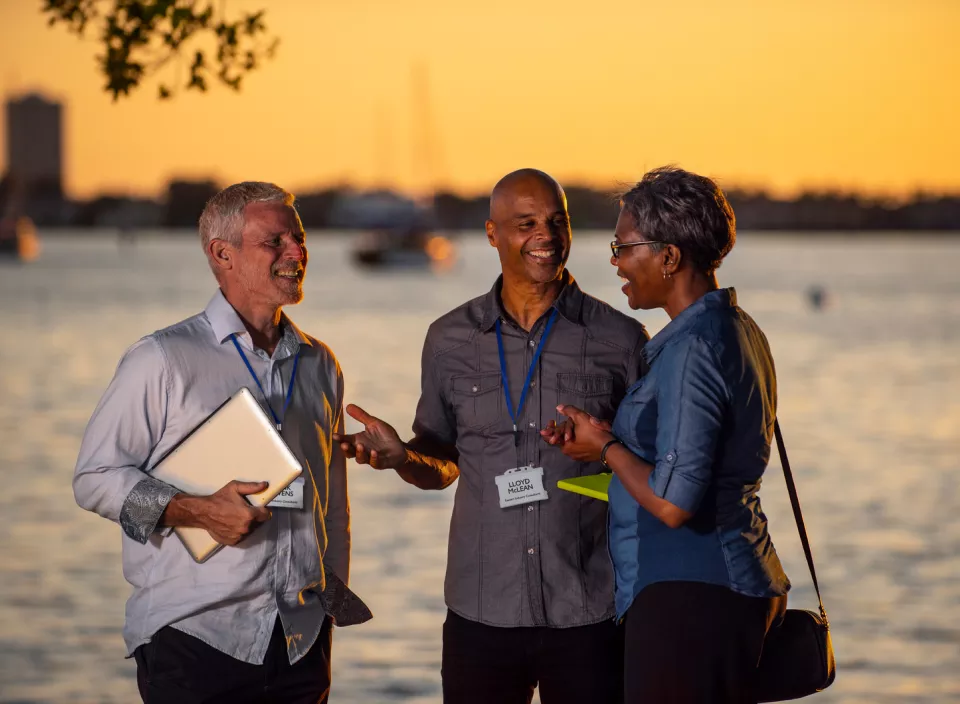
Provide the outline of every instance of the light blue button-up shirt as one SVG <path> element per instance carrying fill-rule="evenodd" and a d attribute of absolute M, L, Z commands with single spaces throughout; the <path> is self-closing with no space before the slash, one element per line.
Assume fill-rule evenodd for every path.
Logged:
<path fill-rule="evenodd" d="M 350 531 L 345 458 L 331 435 L 342 428 L 343 378 L 331 349 L 300 331 L 283 315 L 283 335 L 272 356 L 254 348 L 241 320 L 219 290 L 202 313 L 143 338 L 126 351 L 85 432 L 72 484 L 78 505 L 122 525 L 123 574 L 134 589 L 126 605 L 124 634 L 128 655 L 168 624 L 241 661 L 262 664 L 278 614 L 284 629 L 291 664 L 305 655 L 316 639 L 326 616 L 321 594 L 327 586 L 324 566 L 346 582 L 349 573 Z M 275 411 L 280 415 L 296 352 L 301 354 L 291 402 L 282 423 L 282 436 L 305 468 L 304 509 L 273 509 L 273 517 L 234 547 L 225 547 L 204 563 L 197 565 L 176 536 L 156 526 L 175 489 L 150 477 L 151 470 L 187 434 L 241 387 L 248 387 L 263 404 L 264 399 L 230 338 L 236 334 Z"/>
<path fill-rule="evenodd" d="M 614 421 L 613 432 L 631 451 L 654 466 L 649 483 L 656 495 L 695 515 L 683 526 L 673 530 L 637 504 L 616 476 L 609 486 L 609 544 L 615 570 L 617 615 L 622 617 L 645 585 L 666 581 L 695 581 L 717 584 L 747 596 L 768 597 L 786 594 L 790 586 L 770 538 L 757 491 L 769 459 L 776 408 L 776 382 L 773 361 L 765 336 L 753 320 L 737 305 L 734 289 L 710 291 L 679 314 L 645 346 L 643 353 L 649 364 L 649 372 L 628 390 Z"/>

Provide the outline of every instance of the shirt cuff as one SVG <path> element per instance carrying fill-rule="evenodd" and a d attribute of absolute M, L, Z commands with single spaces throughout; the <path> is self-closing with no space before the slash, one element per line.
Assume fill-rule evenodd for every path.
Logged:
<path fill-rule="evenodd" d="M 166 507 L 175 494 L 180 493 L 178 489 L 154 478 L 148 477 L 137 483 L 129 493 L 122 506 L 120 516 L 120 525 L 126 535 L 144 545 L 155 530 Z"/>
<path fill-rule="evenodd" d="M 342 627 L 364 623 L 374 617 L 367 606 L 356 594 L 352 592 L 333 570 L 324 563 L 324 586 L 323 591 L 319 593 L 320 600 L 326 613 L 337 627 Z"/>
<path fill-rule="evenodd" d="M 654 470 L 650 475 L 649 484 L 655 495 L 682 509 L 691 513 L 695 513 L 699 507 L 707 487 L 705 483 L 678 470 L 676 466 L 677 458 L 676 451 L 671 450 L 658 461 Z"/>

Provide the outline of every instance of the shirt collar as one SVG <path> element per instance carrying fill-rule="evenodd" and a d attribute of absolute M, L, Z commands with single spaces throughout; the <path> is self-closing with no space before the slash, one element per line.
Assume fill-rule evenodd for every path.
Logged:
<path fill-rule="evenodd" d="M 721 309 L 735 307 L 737 303 L 736 291 L 733 287 L 708 292 L 681 312 L 654 336 L 650 340 L 643 348 L 643 354 L 649 364 L 668 342 L 684 332 L 691 326 L 701 313 L 709 309 Z"/>
<path fill-rule="evenodd" d="M 557 310 L 560 316 L 572 323 L 583 326 L 581 312 L 584 294 L 568 270 L 564 270 L 564 285 L 558 297 L 551 307 Z M 503 307 L 500 294 L 503 278 L 502 273 L 497 279 L 484 300 L 483 314 L 479 327 L 481 331 L 488 332 L 492 329 L 498 319 L 506 320 L 508 316 Z"/>
<path fill-rule="evenodd" d="M 249 335 L 239 315 L 218 288 L 205 309 L 205 313 L 211 325 L 214 335 L 220 345 L 226 342 L 232 335 L 236 334 L 238 338 L 244 338 L 249 342 Z M 292 354 L 298 350 L 301 343 L 311 347 L 310 339 L 287 317 L 285 313 L 281 313 L 282 336 L 277 348 L 282 351 L 281 356 Z"/>

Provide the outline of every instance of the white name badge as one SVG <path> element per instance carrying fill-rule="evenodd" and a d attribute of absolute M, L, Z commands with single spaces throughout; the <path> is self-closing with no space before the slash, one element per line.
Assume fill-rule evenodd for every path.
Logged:
<path fill-rule="evenodd" d="M 302 509 L 305 480 L 303 477 L 298 477 L 272 500 L 266 505 L 270 508 L 287 508 Z"/>
<path fill-rule="evenodd" d="M 500 507 L 505 508 L 548 499 L 548 495 L 543 486 L 543 468 L 527 466 L 509 470 L 502 475 L 495 477 L 499 493 Z"/>

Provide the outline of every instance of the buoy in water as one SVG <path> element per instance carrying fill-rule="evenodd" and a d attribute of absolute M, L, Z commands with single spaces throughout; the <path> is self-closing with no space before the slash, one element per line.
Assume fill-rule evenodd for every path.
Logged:
<path fill-rule="evenodd" d="M 815 310 L 819 311 L 827 307 L 829 299 L 826 289 L 818 285 L 813 285 L 807 291 L 807 297 L 809 305 Z"/>

